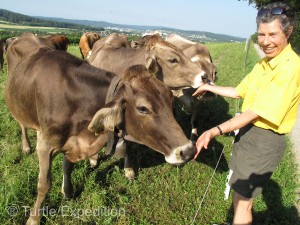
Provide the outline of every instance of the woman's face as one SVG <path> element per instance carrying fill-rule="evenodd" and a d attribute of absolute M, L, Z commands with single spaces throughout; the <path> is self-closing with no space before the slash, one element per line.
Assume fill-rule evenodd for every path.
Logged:
<path fill-rule="evenodd" d="M 280 22 L 277 19 L 269 23 L 262 23 L 259 25 L 257 33 L 258 33 L 258 43 L 268 58 L 272 59 L 276 56 L 287 46 L 288 42 L 288 37 L 283 33 Z"/>

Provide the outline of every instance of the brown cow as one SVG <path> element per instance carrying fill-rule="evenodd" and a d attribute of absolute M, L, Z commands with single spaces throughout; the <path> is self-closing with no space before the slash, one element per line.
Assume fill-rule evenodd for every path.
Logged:
<path fill-rule="evenodd" d="M 208 61 L 208 62 L 212 62 L 212 59 L 209 50 L 206 46 L 196 42 L 191 41 L 180 36 L 176 34 L 170 34 L 165 40 L 170 43 L 181 49 L 192 61 L 196 61 L 200 59 L 204 59 Z"/>
<path fill-rule="evenodd" d="M 207 77 L 203 77 L 203 80 L 206 79 L 206 82 L 214 82 L 216 75 L 216 69 L 215 65 L 211 61 L 211 57 L 207 47 L 203 45 L 193 42 L 175 34 L 171 34 L 166 40 L 178 48 L 182 50 L 184 54 L 192 61 L 200 65 L 203 70 L 204 70 Z M 187 108 L 187 110 L 191 111 L 191 122 L 192 128 L 191 132 L 190 139 L 194 144 L 198 137 L 198 129 L 199 113 L 201 109 L 202 111 L 201 103 L 197 97 L 191 97 L 195 90 L 194 88 L 188 88 L 186 89 L 176 89 L 172 90 L 174 96 L 178 97 L 178 98 Z M 146 35 L 136 41 L 132 41 L 131 46 L 134 48 L 148 48 L 154 46 L 157 42 L 162 40 L 161 34 L 154 34 L 152 35 Z M 201 96 L 201 100 L 209 99 L 215 96 L 211 93 L 207 93 Z"/>
<path fill-rule="evenodd" d="M 46 46 L 47 45 L 51 48 L 58 50 L 68 51 L 67 50 L 69 44 L 69 40 L 66 36 L 62 35 L 57 35 L 55 36 L 45 36 L 40 38 L 45 42 Z"/>
<path fill-rule="evenodd" d="M 93 50 L 98 51 L 104 46 L 108 46 L 112 48 L 131 48 L 131 45 L 128 40 L 126 35 L 117 33 L 113 33 L 108 36 L 103 38 L 102 38 L 96 42 L 95 43 L 91 52 L 90 52 L 91 54 Z"/>
<path fill-rule="evenodd" d="M 123 75 L 126 68 L 131 65 L 137 64 L 141 64 L 145 65 L 153 71 L 155 75 L 169 87 L 172 89 L 176 89 L 192 87 L 196 88 L 203 84 L 203 78 L 206 79 L 206 75 L 199 64 L 194 63 L 184 55 L 182 51 L 169 43 L 162 40 L 155 43 L 155 45 L 150 48 L 129 48 L 119 47 L 117 48 L 111 45 L 101 43 L 103 44 L 96 45 L 102 40 L 100 39 L 93 47 L 91 56 L 89 59 L 89 63 L 94 66 L 113 72 L 119 75 Z"/>
<path fill-rule="evenodd" d="M 81 36 L 79 43 L 79 48 L 83 59 L 89 58 L 90 54 L 91 54 L 90 52 L 95 42 L 101 38 L 99 34 L 94 32 L 87 32 Z"/>
<path fill-rule="evenodd" d="M 157 38 L 155 41 L 148 41 L 144 48 L 131 48 L 130 45 L 123 47 L 120 43 L 126 43 L 127 39 L 122 41 L 117 35 L 113 34 L 106 38 L 106 41 L 101 39 L 97 41 L 93 47 L 91 56 L 88 61 L 92 65 L 115 73 L 120 76 L 123 75 L 126 68 L 131 65 L 138 64 L 143 64 L 155 74 L 158 79 L 162 81 L 173 90 L 180 90 L 192 87 L 196 88 L 205 82 L 207 82 L 207 76 L 202 69 L 200 64 L 193 63 L 190 59 L 185 56 L 182 51 L 169 43 Z M 119 143 L 118 141 L 116 152 L 122 157 L 127 155 L 125 143 Z M 109 143 L 107 149 L 106 154 L 113 154 L 114 152 L 113 144 Z M 131 180 L 134 176 L 134 172 L 132 169 L 131 173 L 126 173 L 125 176 Z M 125 162 L 130 166 L 130 162 L 125 159 Z M 93 158 L 91 162 L 96 162 Z"/>
<path fill-rule="evenodd" d="M 7 49 L 10 43 L 18 38 L 19 37 L 11 37 L 7 39 L 6 38 L 5 45 L 5 51 L 7 51 Z"/>
<path fill-rule="evenodd" d="M 163 40 L 162 36 L 158 33 L 154 33 L 154 34 L 151 35 L 151 34 L 144 35 L 143 37 L 138 40 L 132 41 L 131 43 L 131 47 L 134 48 L 142 48 L 146 47 L 150 48 L 156 44 L 158 42 Z"/>
<path fill-rule="evenodd" d="M 189 160 L 195 153 L 194 147 L 186 137 L 174 118 L 172 108 L 173 94 L 162 82 L 157 79 L 142 65 L 135 65 L 126 70 L 122 77 L 116 76 L 112 73 L 94 67 L 72 55 L 63 51 L 56 51 L 48 47 L 38 38 L 31 34 L 25 34 L 10 44 L 7 54 L 8 66 L 8 78 L 5 90 L 5 100 L 8 108 L 17 121 L 27 127 L 38 130 L 36 149 L 39 161 L 39 174 L 37 199 L 31 212 L 27 224 L 38 224 L 40 220 L 41 207 L 45 197 L 51 187 L 51 166 L 53 158 L 59 153 L 64 153 L 64 168 L 63 191 L 67 197 L 72 196 L 71 172 L 74 163 L 95 154 L 104 146 L 108 139 L 107 131 L 114 131 L 116 135 L 121 135 L 125 139 L 149 146 L 151 148 L 164 154 L 166 161 L 172 164 L 182 164 Z M 112 93 L 109 102 L 105 105 L 105 98 L 108 92 Z"/>
<path fill-rule="evenodd" d="M 206 46 L 196 42 L 191 41 L 180 36 L 176 34 L 172 34 L 165 39 L 165 40 L 170 43 L 181 49 L 185 55 L 191 59 L 191 61 L 201 64 L 201 66 L 208 76 L 209 80 L 213 82 L 216 78 L 216 66 L 212 63 L 212 59 L 209 50 Z M 192 129 L 190 139 L 194 144 L 198 137 L 199 114 L 202 109 L 202 100 L 206 100 L 215 97 L 215 95 L 209 92 L 199 97 L 194 97 L 190 96 L 196 91 L 192 87 L 191 89 L 187 89 L 183 91 L 179 90 L 173 91 L 174 96 L 178 97 L 181 102 L 184 103 L 188 110 L 191 111 L 191 119 Z"/>
<path fill-rule="evenodd" d="M 66 36 L 62 35 L 58 35 L 54 36 L 46 35 L 48 36 L 39 37 L 41 41 L 42 41 L 50 48 L 57 50 L 67 51 L 69 40 Z M 30 141 L 28 137 L 28 131 L 26 127 L 22 124 L 20 124 L 21 129 L 22 145 L 22 152 L 26 154 L 30 153 L 31 150 L 30 145 Z M 18 38 L 12 38 L 7 44 L 7 46 L 13 41 L 17 39 Z M 94 161 L 90 162 L 93 163 L 93 162 Z"/>
<path fill-rule="evenodd" d="M 4 60 L 4 44 L 2 40 L 0 38 L 0 64 L 1 70 L 3 70 Z"/>

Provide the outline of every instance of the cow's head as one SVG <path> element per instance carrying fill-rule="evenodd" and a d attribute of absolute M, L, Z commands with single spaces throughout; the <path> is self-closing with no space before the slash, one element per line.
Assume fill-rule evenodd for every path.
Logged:
<path fill-rule="evenodd" d="M 147 146 L 165 155 L 166 161 L 172 164 L 181 164 L 189 160 L 195 154 L 195 150 L 192 144 L 186 137 L 182 130 L 174 118 L 172 104 L 173 100 L 173 96 L 170 90 L 160 81 L 153 75 L 149 73 L 145 66 L 140 65 L 136 65 L 129 68 L 119 84 L 121 86 L 112 101 L 108 103 L 100 110 L 94 116 L 89 126 L 90 130 L 97 133 L 104 131 L 113 131 L 117 130 L 124 135 L 124 138 Z"/>
<path fill-rule="evenodd" d="M 146 54 L 146 66 L 152 68 L 156 68 L 155 72 L 158 78 L 166 84 L 166 85 L 172 89 L 176 89 L 189 88 L 191 87 L 196 88 L 200 86 L 205 83 L 206 74 L 200 64 L 192 62 L 181 50 L 169 43 L 165 41 L 160 41 L 155 44 Z"/>
<path fill-rule="evenodd" d="M 131 47 L 134 48 L 146 48 L 150 49 L 153 46 L 158 42 L 163 40 L 161 35 L 157 33 L 152 34 L 146 35 L 139 39 L 140 40 L 131 41 Z"/>

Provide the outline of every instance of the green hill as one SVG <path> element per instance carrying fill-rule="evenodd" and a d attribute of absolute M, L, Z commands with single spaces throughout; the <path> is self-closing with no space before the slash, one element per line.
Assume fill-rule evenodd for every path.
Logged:
<path fill-rule="evenodd" d="M 61 22 L 59 21 L 47 20 L 34 17 L 13 12 L 4 9 L 0 9 L 0 20 L 3 21 L 20 25 L 28 26 L 47 27 L 67 28 L 70 29 L 84 29 L 92 31 L 102 31 L 105 29 L 101 27 L 94 27 L 86 25 L 82 25 L 73 23 Z"/>

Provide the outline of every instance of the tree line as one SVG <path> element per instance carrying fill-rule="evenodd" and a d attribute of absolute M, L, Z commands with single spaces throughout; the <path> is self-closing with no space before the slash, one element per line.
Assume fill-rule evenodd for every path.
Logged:
<path fill-rule="evenodd" d="M 4 9 L 0 9 L 0 20 L 12 23 L 16 23 L 19 25 L 33 26 L 42 27 L 56 27 L 60 28 L 77 29 L 84 29 L 97 32 L 98 31 L 103 31 L 104 29 L 105 28 L 99 27 L 94 27 L 85 25 L 81 25 L 70 23 L 61 22 L 55 21 L 50 21 L 37 18 L 17 13 L 12 12 Z"/>

